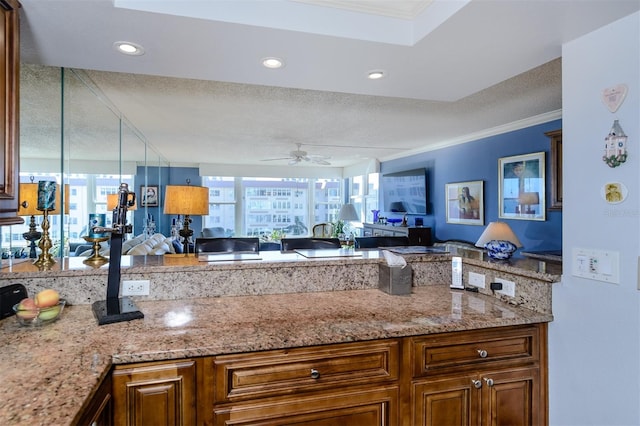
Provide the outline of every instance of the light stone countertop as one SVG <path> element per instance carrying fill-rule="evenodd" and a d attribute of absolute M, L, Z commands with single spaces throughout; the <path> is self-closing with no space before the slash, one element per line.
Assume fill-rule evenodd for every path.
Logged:
<path fill-rule="evenodd" d="M 552 321 L 552 315 L 508 304 L 491 296 L 451 289 L 444 285 L 432 285 L 423 287 L 414 287 L 411 296 L 392 296 L 376 289 L 228 297 L 194 298 L 178 300 L 137 302 L 145 319 L 98 326 L 89 305 L 68 306 L 58 321 L 40 328 L 21 327 L 13 316 L 0 321 L 0 338 L 4 344 L 0 356 L 0 425 L 62 425 L 71 424 L 113 364 L 174 359 L 232 353 L 388 338 Z"/>

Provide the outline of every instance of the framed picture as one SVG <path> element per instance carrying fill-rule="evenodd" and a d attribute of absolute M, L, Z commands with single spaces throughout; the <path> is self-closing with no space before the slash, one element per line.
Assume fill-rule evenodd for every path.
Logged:
<path fill-rule="evenodd" d="M 529 154 L 499 158 L 499 218 L 546 221 L 545 194 L 545 152 L 538 152 Z"/>
<path fill-rule="evenodd" d="M 140 193 L 139 197 L 141 201 L 141 207 L 155 207 L 159 206 L 159 186 L 145 186 L 141 185 L 140 189 Z"/>
<path fill-rule="evenodd" d="M 483 181 L 470 181 L 466 182 L 450 183 L 445 185 L 446 203 L 446 222 L 454 224 L 484 225 L 484 208 Z"/>

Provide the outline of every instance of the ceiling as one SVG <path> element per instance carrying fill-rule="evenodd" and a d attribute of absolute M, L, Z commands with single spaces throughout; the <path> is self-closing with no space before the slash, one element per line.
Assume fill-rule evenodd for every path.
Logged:
<path fill-rule="evenodd" d="M 640 9 L 639 0 L 470 0 L 387 1 L 367 0 L 21 0 L 21 59 L 27 70 L 30 64 L 87 70 L 87 75 L 159 153 L 174 165 L 216 164 L 287 167 L 288 160 L 263 161 L 287 156 L 299 142 L 310 155 L 328 156 L 332 167 L 344 167 L 373 159 L 389 160 L 561 116 L 561 45 Z M 22 103 L 21 117 L 22 156 L 45 157 L 58 154 L 56 149 L 47 152 L 47 134 L 30 115 L 28 109 L 42 107 L 35 102 Z M 144 55 L 127 57 L 113 48 L 115 41 L 131 41 L 144 47 Z M 282 57 L 286 66 L 276 70 L 262 67 L 261 60 L 266 57 Z M 365 78 L 370 70 L 384 70 L 385 77 L 374 81 Z M 95 155 L 95 145 L 87 143 L 86 156 Z M 292 167 L 318 166 L 305 161 Z"/>

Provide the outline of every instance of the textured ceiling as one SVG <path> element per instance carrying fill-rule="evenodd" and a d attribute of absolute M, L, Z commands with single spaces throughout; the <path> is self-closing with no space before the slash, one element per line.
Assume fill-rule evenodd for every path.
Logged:
<path fill-rule="evenodd" d="M 409 19 L 391 17 L 391 13 L 373 14 L 290 1 L 172 1 L 96 0 L 81 2 L 74 0 L 22 0 L 22 43 L 23 77 L 21 135 L 23 156 L 43 157 L 59 155 L 51 141 L 60 139 L 55 111 L 59 110 L 59 93 L 41 87 L 55 66 L 85 70 L 100 94 L 113 103 L 159 153 L 174 164 L 207 164 L 286 165 L 289 161 L 267 162 L 262 160 L 285 156 L 299 144 L 311 154 L 331 156 L 332 166 L 342 167 L 372 158 L 384 160 L 459 142 L 511 123 L 557 114 L 561 107 L 561 45 L 640 8 L 637 0 L 545 1 L 434 1 L 408 13 L 418 13 Z M 75 158 L 110 158 L 117 147 L 107 113 L 82 97 L 65 99 L 65 104 L 77 113 L 66 118 L 77 122 L 65 133 L 72 141 Z M 121 39 L 144 45 L 145 55 L 134 57 L 118 54 L 111 45 Z M 287 64 L 280 70 L 267 70 L 259 65 L 264 56 L 281 56 Z M 384 69 L 388 76 L 375 82 L 365 78 L 367 70 Z"/>

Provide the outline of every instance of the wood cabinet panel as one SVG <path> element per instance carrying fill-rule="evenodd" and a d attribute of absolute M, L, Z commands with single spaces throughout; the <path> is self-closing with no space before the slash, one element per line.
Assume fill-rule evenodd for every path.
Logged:
<path fill-rule="evenodd" d="M 20 3 L 15 0 L 0 0 L 0 12 L 3 16 L 0 20 L 0 30 L 2 37 L 0 44 L 0 114 L 4 123 L 0 126 L 0 226 L 23 223 L 23 219 L 17 216 L 19 197 L 19 67 L 20 63 L 19 54 L 19 15 Z"/>
<path fill-rule="evenodd" d="M 73 422 L 74 425 L 83 426 L 109 426 L 113 425 L 113 421 L 112 386 L 111 376 L 108 376 L 100 386 L 87 407 L 77 418 L 78 420 Z"/>
<path fill-rule="evenodd" d="M 191 425 L 196 424 L 197 416 L 196 403 L 197 399 L 196 384 L 196 363 L 192 360 L 183 360 L 175 362 L 151 363 L 128 365 L 124 367 L 116 367 L 112 376 L 113 380 L 114 424 L 132 426 L 159 425 Z"/>
<path fill-rule="evenodd" d="M 509 363 L 537 362 L 539 354 L 537 335 L 538 331 L 535 325 L 505 329 L 496 329 L 479 332 L 468 332 L 452 333 L 414 338 L 414 362 L 413 375 L 418 376 L 440 373 L 446 369 L 459 371 L 460 368 L 476 368 L 481 365 L 493 362 L 499 362 L 503 365 Z"/>
<path fill-rule="evenodd" d="M 366 383 L 370 385 L 398 380 L 399 370 L 399 344 L 397 340 L 380 341 L 324 346 L 320 348 L 300 348 L 288 350 L 271 351 L 252 354 L 242 354 L 216 357 L 215 362 L 216 387 L 214 391 L 216 402 L 238 401 L 244 399 L 291 394 Z"/>
<path fill-rule="evenodd" d="M 370 389 L 357 388 L 345 391 L 337 391 L 317 393 L 294 398 L 282 398 L 274 400 L 256 401 L 241 404 L 223 405 L 215 409 L 214 426 L 258 426 L 310 425 L 317 426 L 357 425 L 368 426 L 398 426 L 398 390 L 397 386 Z"/>

